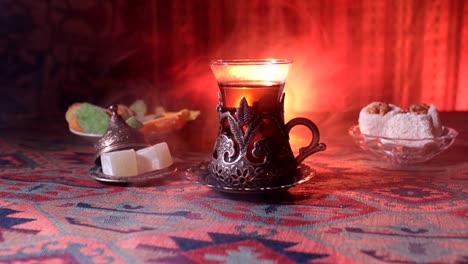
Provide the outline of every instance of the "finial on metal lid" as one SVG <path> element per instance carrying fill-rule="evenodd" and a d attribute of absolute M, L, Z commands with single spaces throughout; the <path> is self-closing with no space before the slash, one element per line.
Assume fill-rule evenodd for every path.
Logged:
<path fill-rule="evenodd" d="M 136 129 L 129 126 L 125 121 L 118 113 L 118 105 L 112 105 L 108 108 L 111 113 L 111 116 L 106 133 L 104 134 L 94 146 L 96 150 L 96 153 L 94 157 L 94 160 L 97 165 L 100 165 L 100 158 L 101 154 L 108 152 L 119 150 L 128 149 L 140 149 L 149 146 L 147 141 L 143 134 Z"/>
<path fill-rule="evenodd" d="M 114 104 L 110 106 L 109 109 L 109 110 L 112 114 L 112 116 L 117 116 L 118 110 L 118 106 Z"/>

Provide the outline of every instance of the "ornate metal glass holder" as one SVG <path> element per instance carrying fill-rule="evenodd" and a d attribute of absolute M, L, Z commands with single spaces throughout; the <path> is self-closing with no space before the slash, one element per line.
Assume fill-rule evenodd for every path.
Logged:
<path fill-rule="evenodd" d="M 222 95 L 219 93 L 219 103 L 217 109 L 219 116 L 219 129 L 208 170 L 217 181 L 216 185 L 222 188 L 247 189 L 257 189 L 268 188 L 293 184 L 296 178 L 298 165 L 307 157 L 316 152 L 325 150 L 325 144 L 319 143 L 320 135 L 317 126 L 311 121 L 305 118 L 295 118 L 284 124 L 284 102 L 285 94 L 283 93 L 275 111 L 267 113 L 256 111 L 255 105 L 250 106 L 245 97 L 241 99 L 237 108 L 233 109 L 225 108 L 223 104 Z M 313 136 L 309 145 L 299 150 L 299 155 L 295 157 L 289 143 L 289 132 L 295 125 L 303 125 L 310 129 Z"/>

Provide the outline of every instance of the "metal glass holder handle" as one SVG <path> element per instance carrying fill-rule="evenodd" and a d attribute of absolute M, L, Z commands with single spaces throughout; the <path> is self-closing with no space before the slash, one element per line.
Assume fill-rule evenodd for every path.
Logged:
<path fill-rule="evenodd" d="M 287 135 L 293 127 L 298 125 L 302 125 L 306 127 L 310 130 L 312 134 L 312 138 L 310 144 L 307 146 L 299 149 L 299 155 L 295 158 L 298 165 L 306 158 L 312 154 L 319 151 L 323 151 L 326 149 L 326 145 L 323 143 L 319 143 L 320 139 L 320 133 L 318 128 L 315 123 L 310 120 L 306 118 L 301 117 L 297 117 L 290 120 L 285 126 Z"/>

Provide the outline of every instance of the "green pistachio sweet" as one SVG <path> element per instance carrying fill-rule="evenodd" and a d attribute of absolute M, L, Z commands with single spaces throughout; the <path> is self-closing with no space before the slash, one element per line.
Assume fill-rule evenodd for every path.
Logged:
<path fill-rule="evenodd" d="M 129 117 L 126 121 L 126 122 L 130 127 L 138 129 L 142 127 L 143 125 L 143 123 L 138 120 L 135 116 L 131 116 L 133 117 Z"/>
<path fill-rule="evenodd" d="M 106 132 L 110 118 L 103 108 L 89 103 L 84 102 L 75 112 L 75 115 L 80 126 L 85 133 L 102 134 Z"/>

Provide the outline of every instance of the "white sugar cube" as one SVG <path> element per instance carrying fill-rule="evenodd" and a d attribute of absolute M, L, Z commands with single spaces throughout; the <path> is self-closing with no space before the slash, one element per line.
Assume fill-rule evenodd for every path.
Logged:
<path fill-rule="evenodd" d="M 173 164 L 172 156 L 171 155 L 168 146 L 166 142 L 161 142 L 163 143 L 156 144 L 152 146 L 141 149 L 136 151 L 138 171 L 139 173 L 143 173 L 168 167 Z"/>
<path fill-rule="evenodd" d="M 128 176 L 136 176 L 138 173 L 137 165 L 136 156 L 135 150 L 131 149 L 126 149 L 128 150 L 123 150 L 111 152 L 103 153 L 100 158 L 101 160 L 101 164 L 104 175 L 105 174 L 113 176 L 125 177 Z"/>

